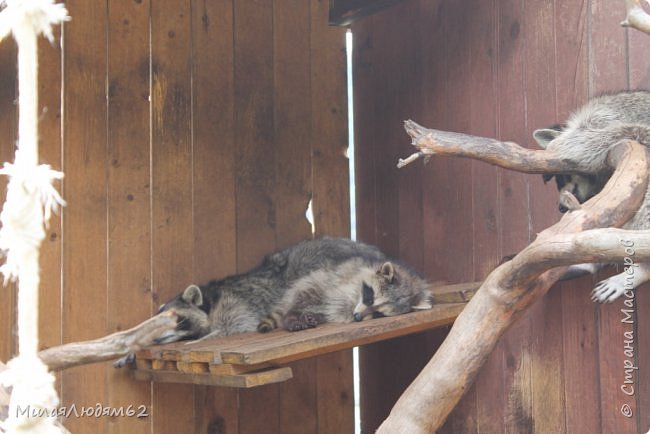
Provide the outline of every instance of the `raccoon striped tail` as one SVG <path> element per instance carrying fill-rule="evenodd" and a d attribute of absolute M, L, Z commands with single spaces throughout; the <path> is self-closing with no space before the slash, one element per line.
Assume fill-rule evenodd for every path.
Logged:
<path fill-rule="evenodd" d="M 282 327 L 282 319 L 285 313 L 278 311 L 274 311 L 259 323 L 257 328 L 258 332 L 263 333 L 269 332 L 274 329 Z"/>

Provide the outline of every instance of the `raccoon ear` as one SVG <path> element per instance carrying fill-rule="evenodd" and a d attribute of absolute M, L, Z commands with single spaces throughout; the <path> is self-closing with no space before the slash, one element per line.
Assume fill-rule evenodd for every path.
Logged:
<path fill-rule="evenodd" d="M 203 303 L 202 293 L 200 289 L 197 285 L 189 285 L 184 291 L 182 295 L 182 299 L 186 302 L 193 305 L 197 306 L 201 306 Z"/>
<path fill-rule="evenodd" d="M 538 129 L 533 132 L 533 137 L 541 148 L 546 149 L 548 144 L 557 137 L 561 134 L 561 130 L 554 129 L 550 128 L 546 128 L 542 129 Z"/>
<path fill-rule="evenodd" d="M 394 277 L 395 272 L 393 264 L 390 262 L 385 262 L 380 268 L 378 272 L 389 282 L 392 282 Z"/>

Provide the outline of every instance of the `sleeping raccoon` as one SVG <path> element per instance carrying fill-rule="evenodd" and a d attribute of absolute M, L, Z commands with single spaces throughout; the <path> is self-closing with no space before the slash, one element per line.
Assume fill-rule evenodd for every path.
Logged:
<path fill-rule="evenodd" d="M 581 204 L 602 190 L 612 173 L 605 163 L 609 149 L 623 140 L 632 139 L 646 146 L 650 146 L 650 93 L 643 91 L 633 91 L 601 96 L 593 99 L 570 117 L 566 125 L 557 125 L 544 129 L 536 130 L 533 135 L 538 144 L 543 148 L 554 151 L 560 158 L 576 163 L 583 173 L 577 174 L 552 174 L 544 175 L 545 182 L 555 177 L 558 190 L 571 192 Z M 632 269 L 633 273 L 624 272 L 604 280 L 597 284 L 592 293 L 592 300 L 602 302 L 612 302 L 627 290 L 634 288 L 650 279 L 650 264 L 643 263 Z M 650 187 L 646 193 L 644 202 L 633 218 L 624 225 L 624 229 L 650 229 Z M 568 275 L 579 274 L 583 272 L 595 273 L 599 266 L 595 264 L 582 264 L 570 267 Z M 560 212 L 566 212 L 568 208 L 561 203 Z"/>
<path fill-rule="evenodd" d="M 223 336 L 256 330 L 258 324 L 270 313 L 273 306 L 279 301 L 286 290 L 296 280 L 316 270 L 326 270 L 352 258 L 358 261 L 360 265 L 384 260 L 386 256 L 375 247 L 347 239 L 326 237 L 321 239 L 305 241 L 281 251 L 267 256 L 261 265 L 248 272 L 212 281 L 200 286 L 190 285 L 180 294 L 160 307 L 160 313 L 173 308 L 178 316 L 177 326 L 175 330 L 164 335 L 158 339 L 158 343 L 166 343 L 186 339 L 197 339 L 209 336 Z"/>
<path fill-rule="evenodd" d="M 353 322 L 379 316 L 393 316 L 417 310 L 432 308 L 431 296 L 428 283 L 408 268 L 392 262 L 376 261 L 369 263 L 359 258 L 353 258 L 330 269 L 319 269 L 297 280 L 286 292 L 271 314 L 259 324 L 258 331 L 265 332 L 282 326 L 291 332 L 315 327 L 319 324 L 330 322 Z"/>

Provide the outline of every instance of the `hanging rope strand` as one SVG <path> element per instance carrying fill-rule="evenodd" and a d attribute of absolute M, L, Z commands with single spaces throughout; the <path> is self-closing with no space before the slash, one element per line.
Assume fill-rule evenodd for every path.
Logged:
<path fill-rule="evenodd" d="M 0 248 L 6 256 L 5 264 L 0 269 L 6 280 L 18 280 L 18 322 L 19 356 L 9 362 L 8 367 L 0 376 L 3 385 L 12 387 L 9 415 L 6 421 L 0 423 L 0 431 L 15 433 L 39 432 L 57 434 L 65 431 L 52 416 L 59 401 L 54 386 L 54 378 L 37 356 L 38 342 L 39 249 L 45 234 L 44 228 L 51 211 L 64 202 L 51 184 L 53 180 L 62 178 L 62 174 L 52 170 L 46 165 L 38 165 L 37 36 L 43 34 L 52 40 L 51 25 L 67 20 L 67 12 L 63 6 L 50 0 L 5 0 L 6 7 L 0 14 L 0 39 L 12 33 L 18 45 L 19 97 L 18 101 L 19 113 L 18 144 L 14 164 L 6 163 L 0 173 L 8 176 L 7 197 L 0 216 Z"/>

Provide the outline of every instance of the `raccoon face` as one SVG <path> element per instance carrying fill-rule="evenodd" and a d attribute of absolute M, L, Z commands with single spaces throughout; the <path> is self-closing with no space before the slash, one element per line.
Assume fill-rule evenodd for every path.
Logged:
<path fill-rule="evenodd" d="M 594 175 L 568 174 L 559 174 L 555 175 L 543 175 L 544 181 L 547 182 L 554 177 L 559 192 L 561 193 L 566 191 L 572 193 L 580 203 L 584 203 L 601 191 L 607 181 L 606 177 Z M 560 203 L 559 209 L 562 214 L 569 210 L 568 208 Z"/>
<path fill-rule="evenodd" d="M 177 324 L 175 330 L 166 333 L 157 339 L 155 343 L 162 344 L 182 340 L 197 339 L 206 335 L 210 332 L 210 323 L 208 315 L 203 304 L 203 296 L 200 288 L 195 285 L 190 285 L 182 293 L 160 307 L 159 313 L 170 310 L 172 310 L 178 315 Z"/>
<path fill-rule="evenodd" d="M 414 280 L 419 279 L 405 273 L 390 262 L 383 263 L 369 282 L 363 282 L 360 300 L 354 310 L 353 318 L 356 322 L 370 317 L 395 316 L 417 310 L 430 309 L 432 305 L 429 299 L 421 290 L 421 286 Z"/>

